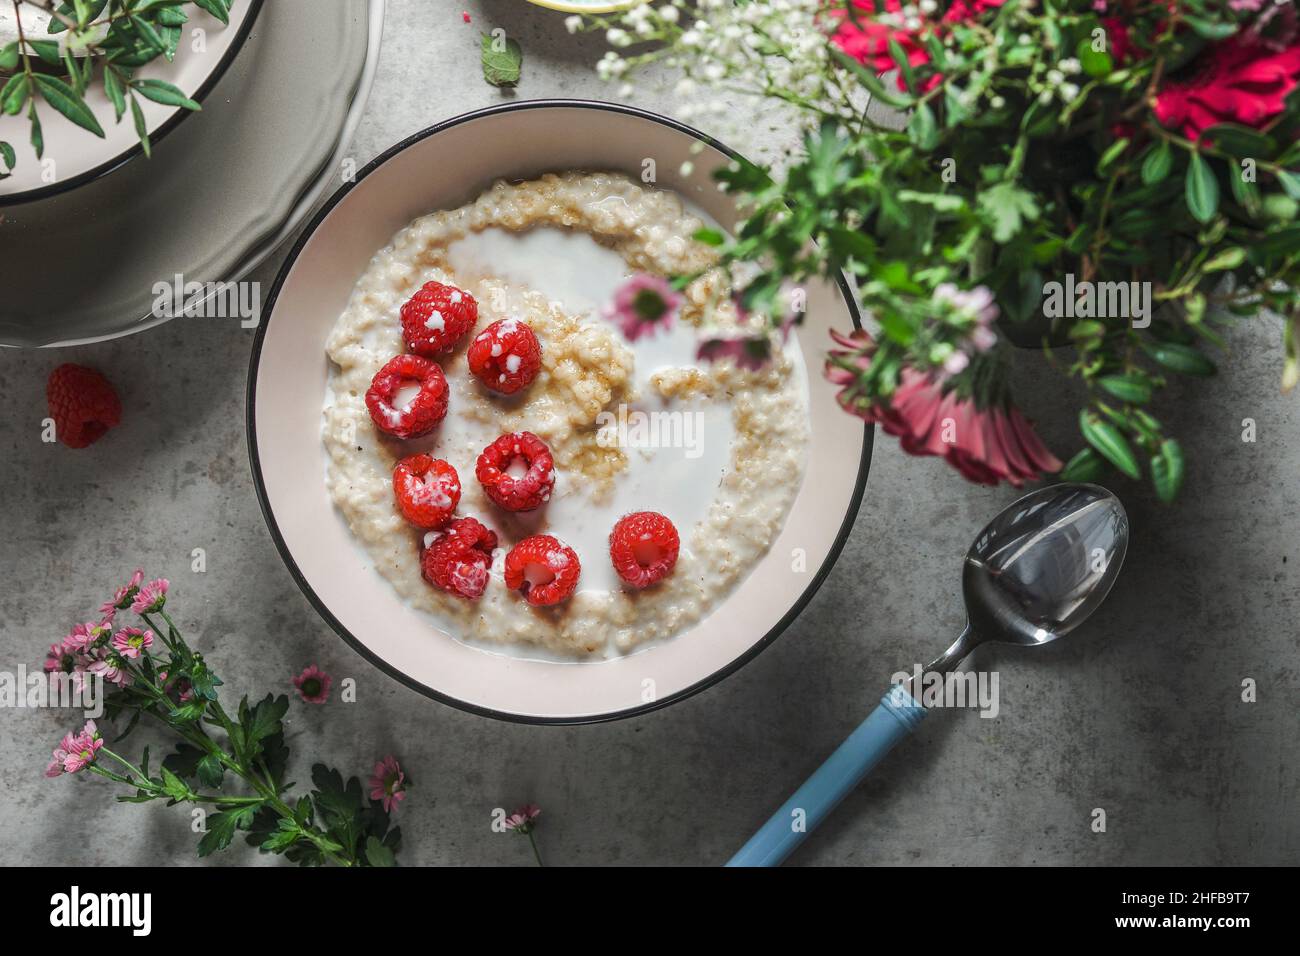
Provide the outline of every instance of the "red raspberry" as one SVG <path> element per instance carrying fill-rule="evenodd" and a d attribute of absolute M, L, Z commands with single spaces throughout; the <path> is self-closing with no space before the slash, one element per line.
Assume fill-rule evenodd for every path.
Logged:
<path fill-rule="evenodd" d="M 441 368 L 436 363 L 416 355 L 404 354 L 392 359 L 375 375 L 365 397 L 366 404 L 375 425 L 381 431 L 399 438 L 408 439 L 425 434 L 438 425 L 446 415 L 448 403 L 448 386 Z M 400 387 L 418 383 L 420 391 L 400 408 L 393 405 Z"/>
<path fill-rule="evenodd" d="M 411 352 L 431 358 L 452 349 L 476 325 L 478 313 L 476 300 L 469 293 L 457 288 L 430 280 L 400 308 L 404 342 Z"/>
<path fill-rule="evenodd" d="M 570 597 L 575 592 L 581 569 L 578 554 L 551 535 L 534 535 L 520 541 L 508 553 L 505 562 L 505 582 L 508 588 L 522 591 L 529 603 L 535 606 L 547 606 L 556 604 Z"/>
<path fill-rule="evenodd" d="M 120 423 L 122 409 L 120 400 L 112 384 L 98 371 L 73 364 L 63 364 L 52 371 L 48 379 L 46 391 L 49 415 L 54 420 L 57 439 L 70 448 L 84 448 L 101 438 L 108 430 Z"/>
<path fill-rule="evenodd" d="M 521 390 L 533 381 L 541 367 L 541 347 L 531 327 L 523 321 L 514 318 L 493 322 L 473 339 L 467 353 L 469 369 L 488 389 L 504 394 L 512 394 Z"/>
<path fill-rule="evenodd" d="M 393 488 L 398 507 L 405 519 L 416 527 L 424 529 L 438 529 L 448 524 L 461 496 L 461 484 L 456 470 L 447 462 L 422 453 L 404 459 L 398 463 L 393 474 Z"/>
<path fill-rule="evenodd" d="M 497 535 L 475 519 L 466 517 L 453 520 L 443 532 L 432 532 L 435 536 L 421 554 L 421 567 L 424 578 L 433 585 L 447 592 L 471 599 L 481 596 L 487 586 L 493 551 L 497 545 Z"/>
<path fill-rule="evenodd" d="M 555 481 L 554 462 L 547 445 L 534 434 L 525 431 L 503 435 L 484 449 L 477 461 L 476 476 L 490 499 L 502 508 L 513 512 L 530 511 L 538 508 L 550 498 Z M 527 471 L 519 477 L 512 477 L 507 471 L 515 461 L 521 461 Z"/>
<path fill-rule="evenodd" d="M 623 581 L 635 588 L 645 588 L 657 583 L 671 572 L 677 560 L 680 545 L 678 532 L 668 518 L 655 512 L 637 512 L 626 515 L 617 522 L 610 535 L 610 555 L 615 570 Z"/>

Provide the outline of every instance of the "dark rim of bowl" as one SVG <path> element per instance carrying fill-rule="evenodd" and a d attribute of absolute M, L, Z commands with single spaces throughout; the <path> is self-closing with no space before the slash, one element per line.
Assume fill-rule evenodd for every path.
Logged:
<path fill-rule="evenodd" d="M 512 102 L 465 113 L 422 130 L 388 148 L 359 171 L 352 182 L 342 185 L 315 215 L 301 233 L 279 271 L 264 306 L 252 348 L 246 398 L 246 424 L 252 476 L 259 504 L 275 545 L 290 574 L 313 608 L 354 651 L 398 682 L 430 698 L 466 712 L 516 723 L 540 725 L 577 725 L 601 723 L 642 715 L 687 699 L 733 674 L 777 639 L 811 601 L 839 557 L 858 513 L 868 475 L 874 439 L 874 427 L 864 424 L 863 446 L 855 485 L 847 511 L 826 558 L 791 608 L 762 638 L 722 668 L 695 683 L 664 698 L 623 710 L 587 716 L 541 717 L 500 711 L 464 701 L 424 685 L 379 657 L 346 629 L 319 597 L 299 569 L 279 529 L 266 492 L 258 451 L 256 425 L 256 381 L 263 343 L 280 291 L 301 253 L 325 218 L 359 182 L 399 153 L 437 133 L 480 118 L 522 110 L 553 108 L 577 108 L 617 112 L 653 122 L 690 136 L 734 159 L 742 158 L 735 151 L 702 132 L 664 116 L 638 108 L 600 101 L 555 98 Z M 855 328 L 861 328 L 861 320 L 854 296 L 843 274 L 836 279 Z"/>
<path fill-rule="evenodd" d="M 137 140 L 132 146 L 101 164 L 67 180 L 20 193 L 0 195 L 0 207 L 16 206 L 45 199 L 71 191 L 109 174 L 142 154 L 143 147 Z M 263 7 L 264 0 L 246 0 L 250 5 L 248 14 L 239 27 L 237 35 L 215 68 L 190 98 L 201 104 L 223 77 L 244 45 Z M 151 149 L 194 112 L 178 107 L 172 116 L 149 135 Z"/>

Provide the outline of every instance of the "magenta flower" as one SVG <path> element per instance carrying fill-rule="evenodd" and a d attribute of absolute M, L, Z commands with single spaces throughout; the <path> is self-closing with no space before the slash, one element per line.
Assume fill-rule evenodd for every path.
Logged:
<path fill-rule="evenodd" d="M 637 274 L 627 281 L 616 292 L 612 305 L 605 310 L 605 317 L 619 327 L 628 340 L 635 341 L 643 335 L 651 335 L 660 330 L 667 331 L 684 298 L 663 278 L 646 274 Z"/>
<path fill-rule="evenodd" d="M 534 828 L 534 823 L 540 815 L 541 809 L 537 805 L 527 804 L 515 811 L 505 819 L 504 826 L 509 830 L 513 830 L 526 835 Z"/>
<path fill-rule="evenodd" d="M 75 773 L 92 764 L 103 744 L 94 721 L 87 721 L 80 734 L 67 733 L 58 746 L 52 751 L 52 758 L 45 771 L 46 777 L 56 777 L 63 773 Z"/>
<path fill-rule="evenodd" d="M 406 795 L 406 778 L 395 756 L 389 755 L 376 763 L 369 781 L 371 799 L 381 801 L 385 812 L 391 813 Z"/>
<path fill-rule="evenodd" d="M 76 625 L 71 633 L 64 640 L 63 645 L 66 650 L 76 653 L 84 653 L 103 643 L 112 630 L 112 618 L 105 618 L 97 624 L 88 622 Z"/>
<path fill-rule="evenodd" d="M 126 627 L 116 633 L 112 640 L 112 647 L 123 657 L 129 659 L 136 659 L 153 644 L 154 636 L 152 631 L 131 627 Z"/>
<path fill-rule="evenodd" d="M 113 598 L 101 605 L 100 612 L 111 619 L 116 610 L 124 610 L 131 606 L 132 600 L 138 591 L 144 575 L 143 569 L 137 568 L 127 584 L 116 589 Z"/>
<path fill-rule="evenodd" d="M 126 669 L 124 660 L 115 653 L 110 653 L 103 658 L 93 662 L 85 669 L 89 674 L 98 676 L 107 682 L 123 687 L 130 685 L 133 681 L 131 674 Z"/>
<path fill-rule="evenodd" d="M 164 607 L 169 583 L 168 579 L 156 579 L 142 586 L 135 595 L 130 606 L 133 612 L 138 614 L 155 613 Z"/>
<path fill-rule="evenodd" d="M 327 701 L 332 683 L 332 677 L 320 669 L 315 663 L 306 668 L 298 675 L 292 678 L 292 682 L 305 702 L 317 704 L 322 704 Z"/>
<path fill-rule="evenodd" d="M 701 361 L 714 362 L 729 358 L 738 368 L 758 372 L 772 360 L 772 346 L 768 337 L 760 336 L 715 337 L 703 340 L 697 350 L 697 359 Z"/>

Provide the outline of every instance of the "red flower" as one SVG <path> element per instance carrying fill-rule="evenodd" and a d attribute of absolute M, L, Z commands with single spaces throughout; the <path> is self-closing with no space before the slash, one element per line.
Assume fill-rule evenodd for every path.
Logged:
<path fill-rule="evenodd" d="M 1246 32 L 1215 45 L 1200 59 L 1201 69 L 1187 81 L 1168 84 L 1156 94 L 1155 114 L 1162 125 L 1178 130 L 1189 139 L 1197 141 L 1204 131 L 1217 124 L 1232 122 L 1258 129 L 1285 110 L 1285 99 L 1296 87 L 1300 74 L 1300 40 L 1279 50 L 1256 33 Z"/>
<path fill-rule="evenodd" d="M 956 389 L 947 387 L 944 375 L 905 367 L 900 382 L 888 404 L 864 404 L 856 392 L 857 374 L 841 362 L 862 370 L 869 366 L 875 345 L 869 334 L 860 330 L 848 337 L 832 332 L 833 339 L 847 351 L 831 351 L 825 375 L 833 384 L 844 386 L 839 395 L 841 407 L 899 438 L 901 448 L 909 454 L 941 456 L 971 481 L 994 486 L 1004 479 L 1015 487 L 1062 469 L 1062 463 L 1045 447 L 1026 418 L 1014 407 L 994 403 L 981 409 L 972 397 L 962 397 Z"/>
<path fill-rule="evenodd" d="M 924 45 L 925 35 L 939 31 L 939 23 L 962 22 L 1001 6 L 1005 0 L 954 0 L 938 21 L 918 19 L 919 25 L 912 29 L 905 26 L 901 0 L 883 0 L 884 14 L 877 13 L 874 0 L 852 0 L 853 7 L 857 10 L 857 22 L 850 18 L 847 9 L 832 10 L 830 14 L 840 22 L 831 37 L 832 42 L 848 56 L 882 74 L 898 68 L 889 48 L 891 40 L 898 44 L 912 69 L 927 64 L 931 57 Z M 920 92 L 928 91 L 942 81 L 941 75 L 932 74 L 920 82 Z M 906 83 L 900 71 L 897 83 L 900 90 L 906 90 Z"/>

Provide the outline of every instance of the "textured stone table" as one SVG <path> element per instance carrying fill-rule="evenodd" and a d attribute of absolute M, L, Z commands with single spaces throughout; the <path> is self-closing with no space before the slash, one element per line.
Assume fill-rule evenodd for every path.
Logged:
<path fill-rule="evenodd" d="M 317 618 L 282 566 L 256 506 L 245 449 L 244 390 L 251 334 L 228 322 L 180 321 L 129 339 L 55 354 L 0 352 L 0 522 L 0 671 L 40 661 L 45 647 L 102 600 L 104 589 L 137 563 L 173 580 L 176 610 L 232 690 L 287 690 L 289 676 L 311 661 L 358 683 L 358 704 L 292 705 L 288 727 L 300 780 L 314 758 L 363 775 L 379 755 L 396 752 L 417 783 L 399 813 L 406 864 L 530 864 L 526 841 L 490 831 L 491 810 L 534 800 L 545 809 L 537 838 L 550 864 L 720 864 L 873 706 L 891 674 L 939 651 L 962 624 L 959 563 L 972 534 L 1015 493 L 970 486 L 935 459 L 909 459 L 880 437 L 862 510 L 839 563 L 805 613 L 774 646 L 722 684 L 668 710 L 612 724 L 571 728 L 516 726 L 464 714 L 401 687 L 360 659 Z M 1144 488 L 1117 482 L 1133 520 L 1134 542 L 1117 589 L 1093 622 L 1059 646 L 983 659 L 1001 675 L 1001 714 L 986 720 L 971 711 L 936 712 L 792 858 L 792 864 L 1300 863 L 1297 762 L 1300 397 L 1278 395 L 1279 328 L 1262 321 L 1237 331 L 1220 380 L 1172 389 L 1167 417 L 1184 435 L 1191 468 L 1180 503 L 1162 508 Z M 504 98 L 477 76 L 478 30 L 504 26 L 526 50 L 519 98 L 615 95 L 590 72 L 600 42 L 566 35 L 560 15 L 513 0 L 463 0 L 475 23 L 462 24 L 459 3 L 392 0 L 379 75 L 352 152 L 360 163 L 425 125 Z M 190 864 L 196 843 L 184 811 L 116 804 L 102 779 L 42 779 L 49 750 L 72 721 L 66 711 L 0 710 L 0 862 Z M 44 381 L 52 366 L 68 359 L 108 369 L 126 404 L 124 425 L 88 452 L 40 442 Z M 1035 354 L 1022 354 L 1021 397 L 1051 445 L 1073 449 L 1072 406 Z M 224 863 L 259 861 L 242 843 L 216 859 Z M 637 103 L 671 112 L 672 99 L 647 92 Z M 1240 702 L 1242 679 L 1258 681 L 1258 703 Z M 207 573 L 191 573 L 190 552 L 206 549 Z M 1258 442 L 1241 441 L 1242 419 L 1257 421 Z M 256 276 L 269 287 L 284 250 Z M 1089 828 L 1095 807 L 1107 812 L 1106 833 Z"/>

